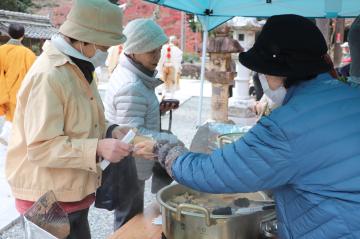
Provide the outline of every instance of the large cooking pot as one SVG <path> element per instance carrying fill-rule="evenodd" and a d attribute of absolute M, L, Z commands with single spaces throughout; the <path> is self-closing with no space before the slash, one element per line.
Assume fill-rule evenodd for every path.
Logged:
<path fill-rule="evenodd" d="M 214 194 L 202 193 L 191 189 L 179 184 L 167 186 L 157 193 L 157 199 L 161 206 L 163 226 L 163 231 L 167 239 L 256 239 L 264 235 L 273 235 L 261 230 L 267 221 L 274 220 L 275 216 L 274 210 L 266 210 L 244 215 L 235 214 L 231 215 L 214 215 L 206 208 L 198 205 L 183 203 L 176 206 L 170 203 L 170 199 L 177 195 L 182 195 L 187 192 L 198 197 L 215 198 L 223 197 L 229 199 L 229 197 L 238 198 L 247 198 L 255 201 L 260 204 L 267 205 L 271 201 L 264 192 L 249 193 L 229 194 Z"/>

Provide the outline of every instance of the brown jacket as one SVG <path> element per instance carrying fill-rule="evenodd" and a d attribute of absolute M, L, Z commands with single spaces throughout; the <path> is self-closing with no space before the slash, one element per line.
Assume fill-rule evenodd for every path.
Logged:
<path fill-rule="evenodd" d="M 66 56 L 59 51 L 48 40 L 43 47 L 44 52 L 38 58 L 29 72 L 26 76 L 20 89 L 18 95 L 12 134 L 10 140 L 6 162 L 6 176 L 15 198 L 32 201 L 36 201 L 40 196 L 50 190 L 55 192 L 57 200 L 67 202 L 78 201 L 95 192 L 101 181 L 101 172 L 96 163 L 96 151 L 98 140 L 104 136 L 105 128 L 104 109 L 94 80 L 90 86 L 79 68 Z"/>

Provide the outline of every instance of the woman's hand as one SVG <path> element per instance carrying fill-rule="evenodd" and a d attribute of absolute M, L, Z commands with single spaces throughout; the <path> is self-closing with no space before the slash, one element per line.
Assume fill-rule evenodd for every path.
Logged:
<path fill-rule="evenodd" d="M 176 159 L 180 156 L 188 152 L 188 149 L 182 144 L 171 144 L 167 142 L 163 141 L 160 141 L 155 144 L 153 151 L 155 155 L 156 155 L 159 162 L 166 170 L 169 175 L 172 176 L 172 166 Z"/>
<path fill-rule="evenodd" d="M 135 157 L 141 158 L 149 160 L 154 160 L 155 158 L 155 153 L 154 155 L 153 150 L 155 143 L 155 142 L 151 140 L 147 140 L 135 144 L 134 147 L 132 155 Z"/>
<path fill-rule="evenodd" d="M 99 156 L 111 162 L 115 163 L 120 161 L 124 158 L 129 155 L 132 149 L 132 146 L 128 144 L 124 143 L 117 139 L 113 139 L 107 138 L 106 139 L 102 139 L 98 141 L 97 150 L 97 156 Z"/>
<path fill-rule="evenodd" d="M 160 112 L 163 114 L 170 110 L 177 109 L 178 107 L 179 106 L 173 103 L 167 103 L 165 104 L 160 104 Z"/>
<path fill-rule="evenodd" d="M 266 101 L 256 101 L 254 105 L 250 108 L 251 111 L 255 113 L 258 117 L 260 117 L 269 113 L 268 104 Z"/>
<path fill-rule="evenodd" d="M 180 102 L 178 100 L 174 99 L 163 99 L 160 103 L 160 112 L 162 115 L 166 113 L 166 112 L 170 110 L 174 110 L 178 108 L 179 108 L 179 106 Z"/>
<path fill-rule="evenodd" d="M 263 114 L 265 110 L 266 104 L 265 104 L 262 102 L 256 102 L 254 108 L 254 110 L 256 114 L 257 115 L 259 116 Z"/>

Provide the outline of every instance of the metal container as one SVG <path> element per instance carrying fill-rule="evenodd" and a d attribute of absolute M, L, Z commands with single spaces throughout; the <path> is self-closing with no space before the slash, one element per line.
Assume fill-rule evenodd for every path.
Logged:
<path fill-rule="evenodd" d="M 38 238 L 45 239 L 59 239 L 45 230 L 28 220 L 23 215 L 23 223 L 25 235 L 25 239 L 40 239 Z"/>
<path fill-rule="evenodd" d="M 192 140 L 190 148 L 191 153 L 192 152 L 210 154 L 215 150 L 219 148 L 219 138 L 223 135 L 234 133 L 237 134 L 244 134 L 250 130 L 251 126 L 242 127 L 238 125 L 227 124 L 215 122 L 208 122 L 198 128 L 196 133 Z"/>
<path fill-rule="evenodd" d="M 240 132 L 238 133 L 231 133 L 223 134 L 219 135 L 217 139 L 218 141 L 218 145 L 220 148 L 224 146 L 225 144 L 229 144 L 234 142 L 240 138 L 246 133 L 244 132 Z"/>
<path fill-rule="evenodd" d="M 264 222 L 264 218 L 269 218 L 269 214 L 274 214 L 274 210 L 267 210 L 245 215 L 214 215 L 210 213 L 208 209 L 197 205 L 189 204 L 179 204 L 176 208 L 166 203 L 175 195 L 181 195 L 187 192 L 196 195 L 203 197 L 219 197 L 223 196 L 228 198 L 233 195 L 234 199 L 241 197 L 245 197 L 249 199 L 264 203 L 264 205 L 270 201 L 266 194 L 261 192 L 251 193 L 227 194 L 213 194 L 201 193 L 179 184 L 175 184 L 166 187 L 157 193 L 157 199 L 161 206 L 163 227 L 163 231 L 167 239 L 256 239 L 265 234 L 261 230 L 261 226 Z"/>

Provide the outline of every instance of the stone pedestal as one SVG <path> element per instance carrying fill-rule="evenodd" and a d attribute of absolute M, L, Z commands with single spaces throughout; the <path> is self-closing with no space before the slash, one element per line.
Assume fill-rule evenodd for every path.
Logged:
<path fill-rule="evenodd" d="M 233 89 L 233 97 L 229 99 L 229 116 L 233 117 L 244 118 L 250 118 L 255 117 L 255 114 L 249 109 L 255 104 L 255 100 L 249 96 L 249 82 L 251 78 L 251 71 L 240 63 L 238 59 L 238 54 L 234 54 L 233 58 L 236 64 L 236 69 L 237 75 L 234 80 L 235 82 L 235 86 Z M 255 41 L 255 33 L 261 29 L 261 25 L 253 18 L 235 18 L 230 22 L 233 32 L 233 38 L 237 40 L 246 51 L 250 49 L 254 45 Z"/>
<path fill-rule="evenodd" d="M 229 100 L 229 115 L 236 117 L 255 117 L 255 114 L 249 109 L 255 104 L 255 100 L 249 96 L 249 82 L 251 75 L 251 71 L 240 63 L 237 55 L 235 60 L 236 64 L 236 69 L 237 75 L 234 80 L 235 84 L 233 91 L 233 96 Z"/>
<path fill-rule="evenodd" d="M 228 108 L 229 86 L 234 84 L 233 80 L 236 74 L 235 72 L 226 72 L 206 71 L 206 77 L 212 84 L 211 112 L 211 119 L 216 122 L 220 122 L 227 123 L 228 121 Z M 224 58 L 229 58 L 231 59 L 230 54 L 226 57 L 226 54 L 224 54 Z M 209 68 L 213 68 L 210 65 Z"/>

